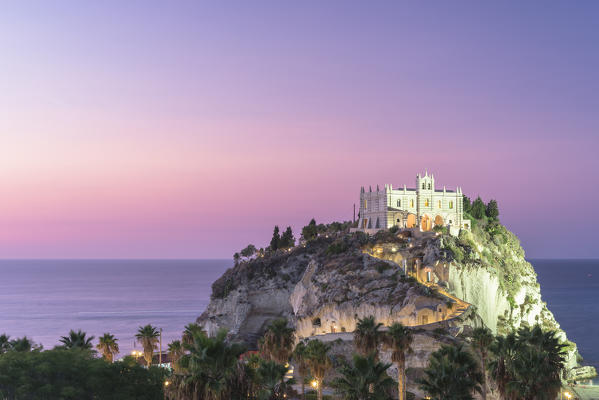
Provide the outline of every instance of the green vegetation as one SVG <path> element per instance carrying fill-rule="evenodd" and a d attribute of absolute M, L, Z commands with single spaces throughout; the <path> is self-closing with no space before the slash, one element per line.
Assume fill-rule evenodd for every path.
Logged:
<path fill-rule="evenodd" d="M 478 364 L 469 351 L 466 350 L 463 345 L 442 345 L 440 349 L 430 355 L 429 365 L 424 371 L 424 377 L 418 380 L 420 387 L 430 398 L 435 400 L 450 399 L 473 399 L 473 392 L 481 392 L 480 385 L 482 380 L 482 376 L 478 368 Z"/>
<path fill-rule="evenodd" d="M 413 341 L 413 335 L 411 329 L 399 323 L 395 323 L 390 326 L 388 331 L 384 335 L 383 341 L 387 347 L 391 350 L 391 358 L 392 362 L 396 363 L 398 370 L 398 386 L 399 400 L 406 400 L 406 368 L 405 364 L 406 358 L 406 354 L 412 352 L 411 346 Z"/>
<path fill-rule="evenodd" d="M 106 333 L 99 338 L 99 342 L 96 347 L 100 352 L 106 361 L 112 363 L 115 355 L 119 353 L 119 349 L 118 340 L 112 334 Z"/>
<path fill-rule="evenodd" d="M 284 365 L 289 359 L 293 350 L 294 336 L 295 330 L 287 325 L 287 319 L 283 318 L 279 318 L 271 322 L 259 343 L 260 353 L 266 358 L 277 362 Z"/>
<path fill-rule="evenodd" d="M 154 351 L 157 349 L 157 344 L 159 339 L 160 333 L 157 328 L 153 326 L 149 324 L 139 328 L 137 334 L 135 335 L 136 339 L 140 342 L 143 348 L 144 356 L 145 361 L 146 359 L 146 365 L 149 366 L 152 364 L 152 359 Z"/>
<path fill-rule="evenodd" d="M 79 330 L 76 332 L 73 330 L 71 330 L 68 336 L 64 336 L 59 340 L 63 345 L 64 348 L 69 349 L 77 349 L 90 350 L 93 348 L 92 341 L 95 338 L 92 336 L 86 338 L 86 333 Z"/>
<path fill-rule="evenodd" d="M 158 400 L 164 399 L 162 391 L 166 370 L 157 367 L 145 368 L 133 362 L 121 361 L 110 363 L 94 356 L 93 352 L 79 348 L 57 348 L 52 350 L 42 351 L 37 350 L 26 352 L 8 351 L 0 356 L 0 398 L 8 400 L 71 400 L 102 399 L 135 400 L 139 399 Z"/>
<path fill-rule="evenodd" d="M 538 324 L 532 328 L 526 327 L 510 333 L 506 336 L 498 336 L 489 348 L 493 357 L 489 364 L 489 371 L 495 382 L 502 397 L 512 399 L 552 399 L 557 398 L 560 389 L 565 360 L 565 344 L 560 343 L 555 330 L 544 331 Z"/>
<path fill-rule="evenodd" d="M 272 238 L 270 244 L 270 250 L 277 250 L 281 241 L 281 237 L 279 233 L 279 227 L 275 225 Z"/>
<path fill-rule="evenodd" d="M 312 240 L 316 237 L 318 233 L 316 225 L 316 221 L 313 218 L 309 223 L 309 224 L 303 227 L 302 230 L 302 236 L 303 240 L 308 241 Z"/>
<path fill-rule="evenodd" d="M 486 368 L 489 348 L 492 344 L 494 340 L 494 337 L 491 331 L 485 327 L 480 327 L 473 330 L 472 337 L 472 345 L 475 350 L 478 354 L 480 358 L 481 363 L 482 379 L 482 399 L 486 400 L 488 391 L 487 387 L 487 383 Z"/>
<path fill-rule="evenodd" d="M 374 316 L 369 316 L 358 320 L 354 334 L 354 344 L 356 351 L 361 355 L 366 356 L 373 354 L 378 358 L 378 348 L 383 340 L 383 332 L 379 329 L 384 325 L 381 323 L 376 323 Z"/>
<path fill-rule="evenodd" d="M 343 399 L 352 400 L 360 400 L 365 399 L 369 400 L 388 399 L 388 391 L 394 385 L 394 381 L 390 378 L 386 371 L 392 364 L 378 362 L 374 353 L 367 356 L 354 355 L 352 364 L 347 363 L 340 369 L 341 376 L 333 381 L 332 385 L 336 390 L 337 394 L 341 395 Z"/>

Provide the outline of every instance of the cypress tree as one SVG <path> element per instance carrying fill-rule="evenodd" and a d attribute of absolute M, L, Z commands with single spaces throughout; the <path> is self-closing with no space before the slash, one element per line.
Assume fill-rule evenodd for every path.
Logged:
<path fill-rule="evenodd" d="M 497 200 L 490 200 L 486 207 L 486 214 L 489 219 L 495 220 L 498 218 L 499 214 L 498 205 L 496 201 Z"/>
<path fill-rule="evenodd" d="M 471 212 L 470 214 L 475 218 L 478 219 L 482 219 L 486 214 L 486 207 L 484 203 L 480 197 L 476 197 L 478 198 L 472 203 Z"/>
<path fill-rule="evenodd" d="M 280 246 L 281 241 L 281 237 L 279 233 L 279 227 L 275 225 L 272 238 L 270 243 L 270 247 L 273 251 L 277 250 Z"/>

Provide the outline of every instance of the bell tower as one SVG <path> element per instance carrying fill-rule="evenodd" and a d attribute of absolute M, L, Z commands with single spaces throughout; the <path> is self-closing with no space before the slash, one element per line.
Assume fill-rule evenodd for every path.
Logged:
<path fill-rule="evenodd" d="M 416 188 L 417 192 L 424 192 L 429 193 L 434 192 L 435 188 L 434 187 L 434 176 L 432 175 L 428 175 L 427 171 L 426 170 L 424 177 L 420 174 L 417 175 L 416 180 Z"/>

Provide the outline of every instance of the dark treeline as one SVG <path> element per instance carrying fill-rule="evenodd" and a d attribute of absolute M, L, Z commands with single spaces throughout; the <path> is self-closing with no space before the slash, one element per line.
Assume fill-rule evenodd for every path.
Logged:
<path fill-rule="evenodd" d="M 209 337 L 197 323 L 186 326 L 181 338 L 170 343 L 168 349 L 172 370 L 151 365 L 159 332 L 151 324 L 140 328 L 136 336 L 143 347 L 143 366 L 132 356 L 113 362 L 114 356 L 118 350 L 118 340 L 109 334 L 102 335 L 94 349 L 93 338 L 80 331 L 72 331 L 61 339 L 61 345 L 46 351 L 25 338 L 11 340 L 5 335 L 0 336 L 0 398 L 9 400 L 66 399 L 124 399 L 216 400 L 239 399 L 267 400 L 288 398 L 319 399 L 333 398 L 354 400 L 399 399 L 413 398 L 413 394 L 406 390 L 406 357 L 411 352 L 415 331 L 396 322 L 386 330 L 372 316 L 358 321 L 354 335 L 354 354 L 347 357 L 332 352 L 333 344 L 314 339 L 296 342 L 295 332 L 284 319 L 273 320 L 260 340 L 257 352 L 248 352 L 244 344 L 229 341 L 226 330 Z M 504 400 L 554 399 L 559 393 L 564 366 L 564 346 L 553 331 L 544 331 L 538 326 L 520 329 L 506 336 L 495 336 L 485 328 L 478 328 L 458 342 L 443 345 L 431 355 L 428 366 L 417 381 L 420 388 L 430 399 L 473 399 L 476 394 L 485 399 L 491 385 Z M 391 363 L 382 362 L 378 354 L 382 350 L 391 353 Z M 398 374 L 392 378 L 388 372 L 394 363 Z M 289 364 L 295 369 L 295 379 L 288 377 Z"/>

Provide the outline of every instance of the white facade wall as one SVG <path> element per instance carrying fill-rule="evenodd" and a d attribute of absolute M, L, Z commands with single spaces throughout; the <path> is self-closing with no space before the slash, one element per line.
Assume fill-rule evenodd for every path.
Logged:
<path fill-rule="evenodd" d="M 376 191 L 361 189 L 360 200 L 359 229 L 378 229 L 389 228 L 395 225 L 402 227 L 410 227 L 409 223 L 413 223 L 425 230 L 432 229 L 436 224 L 446 226 L 470 229 L 470 221 L 463 220 L 463 195 L 459 187 L 454 191 L 445 189 L 437 190 L 435 187 L 434 176 L 426 176 L 416 175 L 416 189 L 404 187 L 399 189 L 393 189 L 391 185 L 385 185 L 382 190 L 377 186 Z"/>

